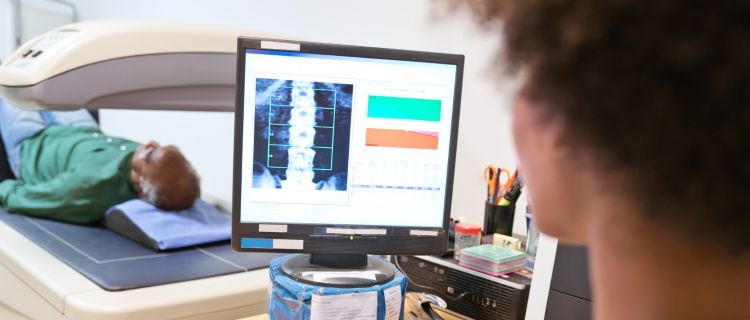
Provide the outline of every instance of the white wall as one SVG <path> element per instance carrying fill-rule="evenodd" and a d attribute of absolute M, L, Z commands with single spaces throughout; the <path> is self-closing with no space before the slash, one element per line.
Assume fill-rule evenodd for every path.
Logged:
<path fill-rule="evenodd" d="M 124 1 L 72 0 L 78 9 L 80 20 L 124 18 L 197 22 L 242 27 L 252 31 L 262 31 L 304 40 L 465 54 L 466 58 L 458 153 L 452 212 L 452 217 L 464 217 L 471 222 L 482 223 L 485 193 L 481 170 L 489 163 L 515 167 L 515 158 L 508 127 L 508 108 L 512 92 L 512 85 L 493 81 L 491 73 L 491 60 L 496 48 L 496 39 L 479 32 L 468 16 L 454 14 L 436 20 L 432 0 L 388 0 L 372 1 L 326 0 L 309 1 L 297 0 L 256 1 L 242 0 L 138 0 Z M 206 192 L 231 200 L 232 115 L 215 113 L 185 113 L 177 115 L 173 112 L 104 111 L 102 115 L 102 123 L 107 133 L 128 136 L 141 141 L 152 139 L 162 142 L 176 144 L 184 150 L 202 175 Z M 523 206 L 518 206 L 515 232 L 524 232 Z"/>
<path fill-rule="evenodd" d="M 12 12 L 11 7 L 10 0 L 0 0 L 0 61 L 4 61 L 7 56 L 12 52 L 13 44 L 13 25 Z"/>

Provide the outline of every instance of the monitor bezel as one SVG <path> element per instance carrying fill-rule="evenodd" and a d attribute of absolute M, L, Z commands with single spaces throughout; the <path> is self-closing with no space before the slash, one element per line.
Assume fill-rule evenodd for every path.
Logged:
<path fill-rule="evenodd" d="M 430 52 L 335 44 L 250 37 L 239 37 L 237 42 L 236 89 L 234 132 L 232 225 L 231 243 L 234 251 L 245 252 L 329 253 L 350 254 L 425 254 L 436 255 L 443 254 L 447 248 L 454 179 L 464 60 L 464 55 Z M 259 232 L 259 225 L 269 223 L 241 223 L 242 168 L 244 115 L 245 62 L 247 49 L 282 51 L 302 53 L 423 62 L 455 65 L 456 69 L 452 116 L 446 179 L 442 228 L 379 226 L 304 224 L 286 224 L 286 233 Z M 248 237 L 303 240 L 305 244 L 302 249 L 256 248 L 246 248 L 241 246 L 241 239 Z M 318 231 L 327 227 L 360 229 L 387 229 L 386 236 L 324 236 Z M 262 47 L 264 43 L 287 44 L 270 49 Z M 428 231 L 422 235 L 415 235 L 414 230 Z"/>

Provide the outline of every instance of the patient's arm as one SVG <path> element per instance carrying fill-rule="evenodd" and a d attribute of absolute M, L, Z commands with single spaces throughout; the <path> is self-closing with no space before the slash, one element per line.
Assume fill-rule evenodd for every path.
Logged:
<path fill-rule="evenodd" d="M 136 197 L 129 181 L 121 175 L 106 177 L 97 176 L 99 170 L 93 170 L 85 162 L 75 169 L 65 172 L 50 180 L 41 183 L 31 184 L 18 180 L 6 180 L 0 183 L 0 205 L 8 211 L 73 223 L 91 223 L 100 220 L 108 208 L 113 205 Z"/>

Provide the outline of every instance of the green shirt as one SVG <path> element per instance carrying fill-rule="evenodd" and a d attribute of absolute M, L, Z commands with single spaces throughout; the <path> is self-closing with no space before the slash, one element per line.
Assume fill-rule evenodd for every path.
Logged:
<path fill-rule="evenodd" d="M 20 170 L 21 180 L 6 180 L 0 183 L 0 205 L 8 211 L 73 223 L 92 223 L 102 219 L 106 210 L 113 205 L 138 197 L 130 180 L 133 153 L 139 144 L 128 140 L 105 136 L 99 129 L 86 127 L 57 125 L 49 127 L 33 137 L 25 140 L 22 145 L 20 160 Z"/>

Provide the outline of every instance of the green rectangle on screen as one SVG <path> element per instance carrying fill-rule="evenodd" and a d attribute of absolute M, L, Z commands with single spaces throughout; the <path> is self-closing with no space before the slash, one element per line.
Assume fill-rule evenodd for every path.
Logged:
<path fill-rule="evenodd" d="M 441 112 L 441 100 L 394 97 L 380 96 L 368 96 L 368 117 L 408 120 L 439 121 Z"/>

